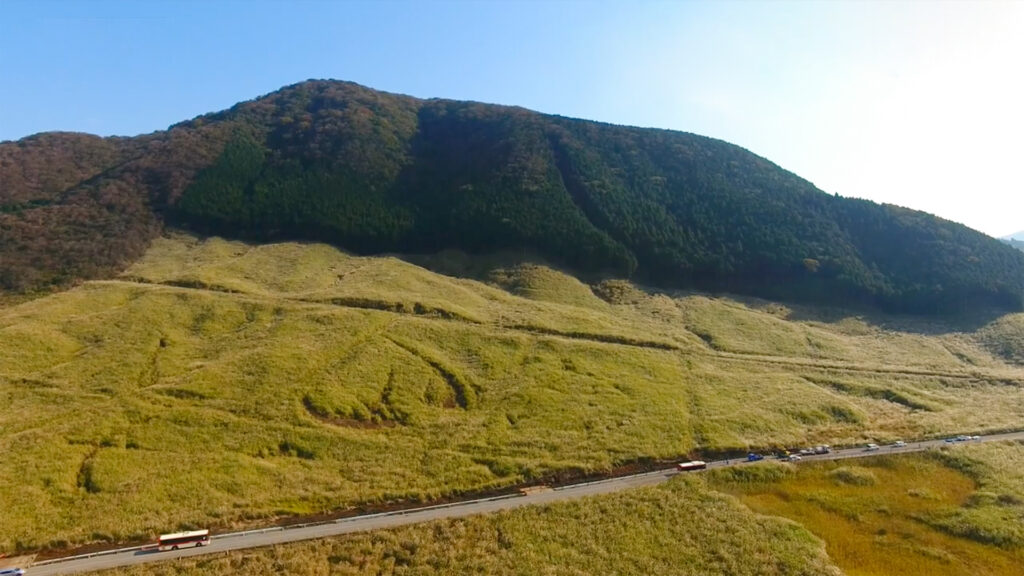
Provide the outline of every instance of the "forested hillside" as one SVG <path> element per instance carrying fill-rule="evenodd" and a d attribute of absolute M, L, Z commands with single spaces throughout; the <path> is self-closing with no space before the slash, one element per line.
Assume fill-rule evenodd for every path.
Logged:
<path fill-rule="evenodd" d="M 147 136 L 123 140 L 51 133 L 0 145 L 0 284 L 7 290 L 23 290 L 108 274 L 136 258 L 165 221 L 202 232 L 261 240 L 290 238 L 327 241 L 358 253 L 431 252 L 454 247 L 475 253 L 523 248 L 589 276 L 630 276 L 658 286 L 721 290 L 786 299 L 877 306 L 894 311 L 943 314 L 981 306 L 1019 311 L 1024 293 L 1024 253 L 963 226 L 916 211 L 825 194 L 806 181 L 745 150 L 722 141 L 680 132 L 622 127 L 540 114 L 519 108 L 443 100 L 423 100 L 379 92 L 346 82 L 308 81 Z"/>

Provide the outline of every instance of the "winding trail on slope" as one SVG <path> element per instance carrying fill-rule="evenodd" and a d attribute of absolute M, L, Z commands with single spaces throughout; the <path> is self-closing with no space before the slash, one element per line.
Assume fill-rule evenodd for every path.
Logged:
<path fill-rule="evenodd" d="M 180 291 L 198 291 L 256 301 L 284 301 L 307 306 L 321 306 L 331 308 L 349 308 L 418 318 L 431 321 L 465 323 L 507 332 L 512 332 L 599 344 L 623 346 L 691 354 L 729 362 L 817 369 L 843 372 L 885 375 L 933 377 L 966 380 L 978 379 L 999 381 L 1012 385 L 1024 387 L 1024 371 L 1003 370 L 991 371 L 977 368 L 967 371 L 946 371 L 920 368 L 854 364 L 838 360 L 813 360 L 791 357 L 749 354 L 720 351 L 709 348 L 689 347 L 664 341 L 638 339 L 625 335 L 570 332 L 526 325 L 500 325 L 496 323 L 481 323 L 458 317 L 451 317 L 434 313 L 418 313 L 413 310 L 397 310 L 390 306 L 353 305 L 337 299 L 328 301 L 291 298 L 284 296 L 264 296 L 241 292 L 226 292 L 222 290 L 145 281 L 135 278 L 128 280 L 107 280 L 91 281 L 90 284 L 102 284 L 143 286 Z"/>

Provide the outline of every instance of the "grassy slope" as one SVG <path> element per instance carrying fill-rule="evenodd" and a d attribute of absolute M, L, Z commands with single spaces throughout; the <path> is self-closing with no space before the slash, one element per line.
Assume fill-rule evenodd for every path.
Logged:
<path fill-rule="evenodd" d="M 367 574 L 527 574 L 572 575 L 594 574 L 737 575 L 833 575 L 838 573 L 825 556 L 821 542 L 800 527 L 785 521 L 753 515 L 732 498 L 708 491 L 700 480 L 679 478 L 665 486 L 547 506 L 334 539 L 328 539 L 195 560 L 188 560 L 102 572 L 111 576 L 147 575 L 306 574 L 330 575 Z"/>
<path fill-rule="evenodd" d="M 1015 314 L 1002 317 L 984 328 L 979 335 L 982 342 L 995 353 L 1009 360 L 1024 365 L 1024 314 Z"/>
<path fill-rule="evenodd" d="M 393 258 L 355 258 L 321 245 L 284 244 L 260 246 L 176 236 L 160 240 L 121 280 L 86 283 L 76 290 L 0 309 L 0 396 L 10 408 L 0 413 L 0 501 L 9 503 L 0 532 L 0 551 L 136 538 L 186 526 L 234 527 L 277 515 L 320 512 L 370 502 L 421 499 L 506 485 L 564 470 L 606 470 L 619 463 L 645 458 L 673 458 L 698 450 L 730 450 L 825 441 L 833 444 L 1018 426 L 1024 419 L 1023 371 L 990 353 L 969 334 L 928 335 L 880 331 L 856 317 L 832 322 L 791 321 L 788 309 L 698 296 L 649 294 L 624 283 L 604 284 L 599 290 L 611 303 L 587 295 L 589 288 L 557 272 L 528 265 L 496 271 L 492 279 L 535 301 L 478 282 L 442 276 Z"/>

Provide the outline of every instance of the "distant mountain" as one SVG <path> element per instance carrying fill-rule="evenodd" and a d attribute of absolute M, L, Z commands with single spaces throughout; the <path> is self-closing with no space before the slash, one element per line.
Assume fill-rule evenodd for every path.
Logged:
<path fill-rule="evenodd" d="M 1014 247 L 1024 251 L 1024 231 L 1021 231 L 1002 238 L 1001 240 Z"/>
<path fill-rule="evenodd" d="M 422 100 L 335 81 L 308 81 L 159 132 L 134 138 L 101 138 L 77 134 L 44 134 L 0 144 L 0 284 L 7 290 L 28 290 L 111 274 L 136 258 L 166 223 L 208 233 L 259 240 L 320 239 L 357 252 L 431 252 L 453 247 L 476 253 L 508 249 L 529 250 L 589 276 L 632 276 L 652 285 L 720 290 L 793 300 L 870 305 L 901 312 L 938 313 L 980 306 L 1020 310 L 1024 304 L 1024 254 L 981 233 L 922 212 L 825 194 L 808 182 L 733 144 L 685 133 L 618 126 L 541 114 L 519 108 L 445 100 Z"/>

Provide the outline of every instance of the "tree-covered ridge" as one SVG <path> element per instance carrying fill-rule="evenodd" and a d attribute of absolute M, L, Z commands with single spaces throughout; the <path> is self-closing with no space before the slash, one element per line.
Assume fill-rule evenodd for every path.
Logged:
<path fill-rule="evenodd" d="M 81 279 L 104 277 L 121 270 L 140 256 L 162 225 L 161 210 L 173 199 L 178 197 L 200 169 L 215 162 L 225 145 L 224 127 L 213 126 L 200 129 L 174 130 L 132 138 L 101 138 L 87 134 L 63 133 L 40 134 L 15 142 L 0 142 L 0 291 L 29 291 L 65 286 Z"/>
<path fill-rule="evenodd" d="M 66 133 L 48 133 L 0 145 L 0 289 L 19 290 L 55 283 L 65 283 L 77 277 L 101 274 L 115 269 L 112 253 L 125 251 L 125 242 L 133 246 L 145 246 L 137 237 L 141 229 L 148 228 L 151 220 L 139 206 L 144 197 L 133 191 L 123 195 L 118 188 L 121 183 L 103 180 L 102 175 L 122 164 L 131 153 L 132 143 L 125 139 L 104 139 L 90 135 Z M 142 253 L 129 250 L 133 257 Z"/>
<path fill-rule="evenodd" d="M 95 138 L 86 159 L 100 167 L 92 182 L 119 184 L 125 197 L 141 204 L 138 210 L 114 210 L 132 222 L 165 220 L 204 232 L 266 240 L 284 238 L 322 240 L 359 252 L 431 252 L 453 247 L 472 252 L 512 249 L 538 253 L 586 275 L 632 276 L 655 285 L 731 291 L 777 298 L 881 306 L 890 310 L 932 313 L 984 306 L 1021 310 L 1024 291 L 1024 254 L 961 225 L 920 212 L 825 194 L 806 181 L 735 145 L 687 133 L 616 126 L 541 114 L 519 108 L 444 100 L 424 100 L 379 92 L 347 82 L 308 81 L 172 127 L 169 131 L 122 141 Z M 27 263 L 13 271 L 0 263 L 7 287 L 30 286 L 37 270 Z M 88 264 L 92 256 L 63 264 L 71 276 L 97 274 Z M 129 237 L 131 246 L 147 244 L 152 225 Z M 133 152 L 118 168 L 108 167 L 122 147 Z M 131 249 L 107 246 L 102 254 L 135 255 Z M 69 163 L 59 155 L 50 164 Z"/>
<path fill-rule="evenodd" d="M 583 272 L 635 275 L 654 284 L 728 290 L 774 297 L 867 304 L 915 312 L 946 311 L 977 304 L 1019 309 L 1024 288 L 1024 259 L 978 232 L 920 212 L 824 194 L 804 180 L 732 144 L 684 133 L 616 126 L 539 114 L 518 108 L 442 100 L 421 100 L 380 93 L 347 83 L 306 82 L 207 119 L 237 124 L 237 131 L 217 165 L 204 172 L 176 206 L 181 223 L 211 232 L 243 234 L 264 239 L 291 237 L 327 240 L 363 252 L 436 250 L 453 247 L 476 251 L 526 247 Z"/>

